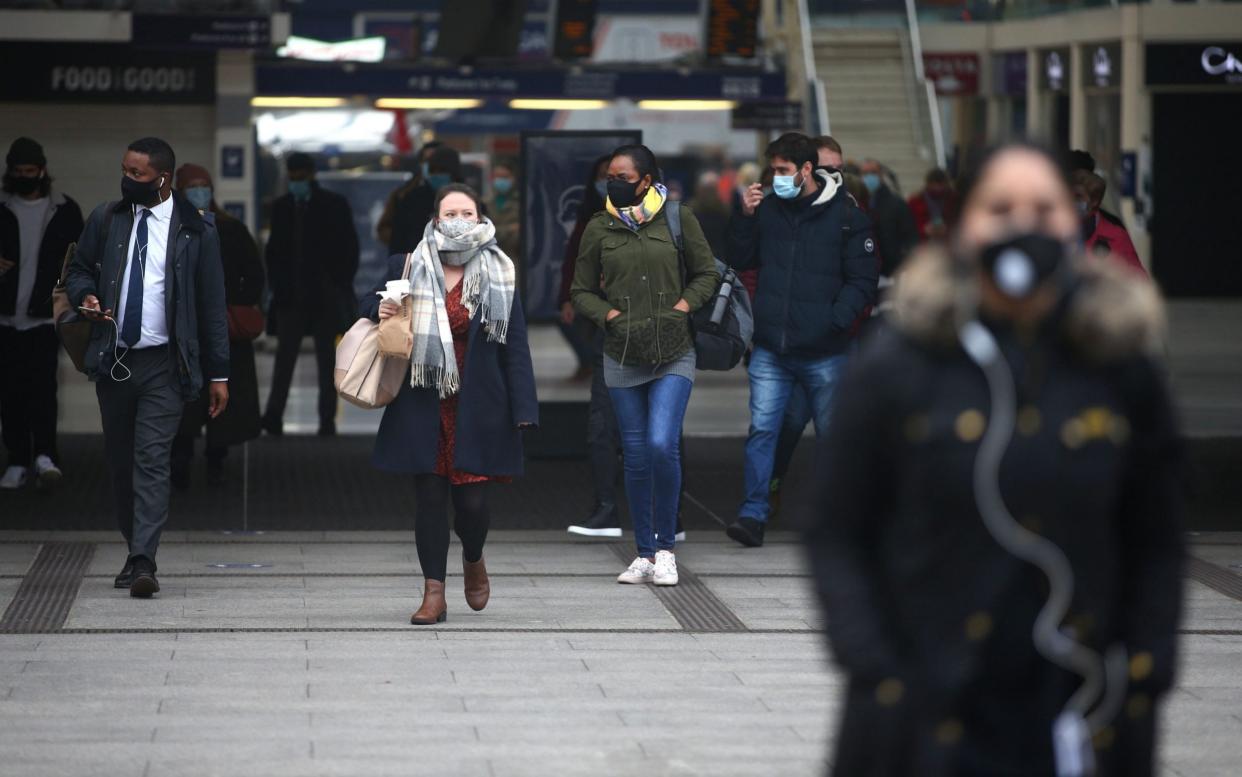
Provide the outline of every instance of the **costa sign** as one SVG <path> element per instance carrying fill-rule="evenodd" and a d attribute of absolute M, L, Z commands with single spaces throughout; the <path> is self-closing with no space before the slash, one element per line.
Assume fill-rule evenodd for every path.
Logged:
<path fill-rule="evenodd" d="M 1204 49 L 1201 59 L 1201 64 L 1205 72 L 1211 75 L 1219 75 L 1242 74 L 1242 63 L 1233 54 L 1218 46 L 1211 46 Z"/>
<path fill-rule="evenodd" d="M 1228 86 L 1242 86 L 1242 42 L 1213 42 L 1165 44 L 1147 44 L 1146 49 L 1146 74 L 1145 81 L 1148 86 L 1201 86 L 1205 85 Z"/>

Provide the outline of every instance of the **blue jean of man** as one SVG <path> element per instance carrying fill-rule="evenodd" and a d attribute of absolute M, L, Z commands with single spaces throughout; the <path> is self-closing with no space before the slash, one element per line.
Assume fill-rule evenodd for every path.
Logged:
<path fill-rule="evenodd" d="M 769 512 L 769 489 L 779 436 L 791 394 L 799 387 L 810 399 L 817 439 L 825 433 L 830 418 L 833 396 L 847 359 L 845 354 L 820 357 L 804 357 L 776 354 L 756 345 L 749 366 L 751 424 L 745 448 L 744 484 L 745 498 L 739 510 L 739 516 L 766 523 Z"/>
<path fill-rule="evenodd" d="M 657 550 L 674 550 L 677 514 L 682 484 L 680 438 L 684 418 L 692 387 L 691 381 L 678 375 L 667 375 L 649 383 L 629 388 L 610 388 L 610 392 L 622 443 L 626 493 L 635 534 L 638 556 L 651 559 Z"/>

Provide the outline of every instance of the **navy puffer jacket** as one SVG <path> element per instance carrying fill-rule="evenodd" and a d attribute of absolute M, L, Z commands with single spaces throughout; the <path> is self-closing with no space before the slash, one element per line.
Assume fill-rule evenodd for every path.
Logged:
<path fill-rule="evenodd" d="M 815 194 L 787 202 L 771 195 L 763 200 L 753 216 L 747 217 L 736 211 L 731 221 L 728 263 L 737 270 L 759 268 L 758 287 L 754 302 L 755 344 L 777 354 L 808 357 L 830 356 L 844 352 L 850 343 L 852 325 L 876 299 L 879 269 L 871 223 L 842 187 L 840 174 L 816 169 L 820 187 Z"/>

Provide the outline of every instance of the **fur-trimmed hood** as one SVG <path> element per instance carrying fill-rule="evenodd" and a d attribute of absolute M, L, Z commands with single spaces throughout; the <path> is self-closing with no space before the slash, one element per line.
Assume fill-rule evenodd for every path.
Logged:
<path fill-rule="evenodd" d="M 1142 355 L 1162 357 L 1166 340 L 1167 322 L 1162 298 L 1154 283 L 1110 258 L 1078 258 L 1073 267 L 1076 282 L 1062 313 L 1062 333 L 1066 341 L 1089 360 L 1097 363 L 1114 362 Z M 957 272 L 948 253 L 943 248 L 925 247 L 907 261 L 889 294 L 891 319 L 895 328 L 910 338 L 929 345 L 955 347 L 958 327 L 978 314 L 979 292 L 974 274 Z"/>

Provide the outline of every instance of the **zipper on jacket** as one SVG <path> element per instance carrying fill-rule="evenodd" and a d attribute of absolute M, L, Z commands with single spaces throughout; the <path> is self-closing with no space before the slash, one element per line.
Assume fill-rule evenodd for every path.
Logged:
<path fill-rule="evenodd" d="M 630 295 L 627 295 L 622 298 L 625 300 L 627 321 L 626 328 L 626 337 L 621 360 L 620 365 L 624 368 L 630 340 L 631 317 L 630 313 L 632 307 Z"/>
<path fill-rule="evenodd" d="M 661 340 L 660 339 L 661 315 L 664 310 L 664 305 L 663 300 L 665 296 L 666 292 L 660 292 L 658 295 L 658 309 L 655 315 L 656 330 L 657 364 L 663 364 Z"/>
<path fill-rule="evenodd" d="M 782 318 L 782 327 L 780 343 L 780 353 L 785 354 L 788 348 L 787 344 L 789 324 L 790 300 L 794 283 L 795 268 L 798 244 L 795 238 L 791 246 L 789 270 L 787 276 L 787 287 L 784 302 L 784 306 Z"/>

